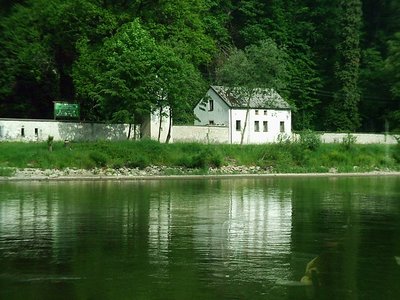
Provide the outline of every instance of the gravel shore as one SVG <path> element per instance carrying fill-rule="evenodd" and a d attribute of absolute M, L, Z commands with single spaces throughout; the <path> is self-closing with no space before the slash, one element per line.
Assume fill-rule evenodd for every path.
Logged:
<path fill-rule="evenodd" d="M 155 179 L 172 179 L 183 178 L 187 179 L 194 178 L 216 178 L 251 177 L 273 177 L 330 176 L 400 176 L 400 172 L 379 170 L 371 172 L 365 172 L 339 173 L 334 168 L 325 173 L 274 173 L 272 169 L 263 169 L 257 166 L 224 166 L 220 168 L 209 168 L 207 173 L 196 169 L 187 169 L 179 167 L 174 168 L 159 166 L 149 166 L 144 169 L 132 168 L 120 168 L 116 169 L 108 168 L 96 168 L 91 170 L 68 168 L 62 170 L 52 169 L 48 169 L 44 170 L 33 168 L 16 169 L 14 175 L 7 177 L 0 177 L 0 181 L 43 181 L 56 180 L 60 181 L 65 180 L 132 180 Z"/>

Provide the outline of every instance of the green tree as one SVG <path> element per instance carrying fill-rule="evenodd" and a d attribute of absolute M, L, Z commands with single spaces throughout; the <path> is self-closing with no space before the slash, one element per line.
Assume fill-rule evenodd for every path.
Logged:
<path fill-rule="evenodd" d="M 358 82 L 359 77 L 360 55 L 360 39 L 361 17 L 361 0 L 339 0 L 338 19 L 338 24 L 341 28 L 338 35 L 338 41 L 336 47 L 336 61 L 334 67 L 334 75 L 336 88 L 332 102 L 328 106 L 326 112 L 326 127 L 332 130 L 347 131 L 353 131 L 359 128 L 360 124 L 360 117 L 358 107 L 360 98 L 360 94 Z"/>
<path fill-rule="evenodd" d="M 135 125 L 142 123 L 143 119 L 151 110 L 153 99 L 149 90 L 155 74 L 155 63 L 157 47 L 155 41 L 141 25 L 138 20 L 122 25 L 115 35 L 105 40 L 104 44 L 98 49 L 89 47 L 87 40 L 80 43 L 80 57 L 74 67 L 74 80 L 78 93 L 81 97 L 90 99 L 95 109 L 109 121 L 126 114 L 121 112 L 129 112 L 129 120 Z"/>
<path fill-rule="evenodd" d="M 388 106 L 391 111 L 388 117 L 390 119 L 392 128 L 398 131 L 400 128 L 400 76 L 399 72 L 400 64 L 400 31 L 393 35 L 393 37 L 388 43 L 388 56 L 385 62 L 385 69 L 390 79 L 390 89 L 393 96 L 393 102 Z"/>
<path fill-rule="evenodd" d="M 247 108 L 244 126 L 241 133 L 241 145 L 243 141 L 250 108 L 250 101 L 255 94 L 266 89 L 274 89 L 285 95 L 290 76 L 287 70 L 287 65 L 288 57 L 284 50 L 278 48 L 275 42 L 269 39 L 261 42 L 259 45 L 254 45 L 247 47 L 243 50 L 234 49 L 223 64 L 218 68 L 217 73 L 219 83 L 224 85 L 233 90 L 235 94 L 238 94 L 243 101 L 242 105 Z"/>
<path fill-rule="evenodd" d="M 2 18 L 0 24 L 0 100 L 1 114 L 6 116 L 23 117 L 37 117 L 41 114 L 48 115 L 51 101 L 58 93 L 57 89 L 58 85 L 58 76 L 55 70 L 55 63 L 49 43 L 43 35 L 40 29 L 36 24 L 40 21 L 40 17 L 36 14 L 32 13 L 32 8 L 19 5 L 15 5 L 11 13 L 7 16 Z"/>
<path fill-rule="evenodd" d="M 285 48 L 288 55 L 288 69 L 292 76 L 291 83 L 288 89 L 292 100 L 296 107 L 296 112 L 293 116 L 294 127 L 299 129 L 312 128 L 314 124 L 317 113 L 317 106 L 319 102 L 319 98 L 316 93 L 321 87 L 321 82 L 317 70 L 315 49 L 317 49 L 315 44 L 317 27 L 312 18 L 315 8 L 311 6 L 308 2 L 303 0 L 277 1 L 247 0 L 237 1 L 232 12 L 233 22 L 231 33 L 235 43 L 239 48 L 258 43 L 258 41 L 270 38 L 274 40 L 280 46 Z"/>
<path fill-rule="evenodd" d="M 206 31 L 207 27 L 204 19 L 208 12 L 208 8 L 206 4 L 207 0 L 167 0 L 165 1 L 160 1 L 141 3 L 138 7 L 138 15 L 143 21 L 144 26 L 155 38 L 158 42 L 168 44 L 181 57 L 190 62 L 197 67 L 201 65 L 205 65 L 210 62 L 216 50 L 214 41 Z"/>
<path fill-rule="evenodd" d="M 9 116 L 52 118 L 52 105 L 54 100 L 75 100 L 75 93 L 71 75 L 73 64 L 77 57 L 76 42 L 83 37 L 87 37 L 92 43 L 101 41 L 105 37 L 111 35 L 117 25 L 116 17 L 95 4 L 98 1 L 85 0 L 81 1 L 75 0 L 28 0 L 22 5 L 14 5 L 8 14 L 0 19 L 0 76 L 1 87 L 0 96 L 3 100 L 3 106 L 2 113 Z"/>
<path fill-rule="evenodd" d="M 171 47 L 164 45 L 160 45 L 157 50 L 157 55 L 155 61 L 155 80 L 152 81 L 153 87 L 153 97 L 156 101 L 155 105 L 157 110 L 159 110 L 160 120 L 160 127 L 163 116 L 163 112 L 166 107 L 169 111 L 170 125 L 168 131 L 166 143 L 168 143 L 171 137 L 172 121 L 185 123 L 192 120 L 193 108 L 194 103 L 200 98 L 204 90 L 205 85 L 198 70 L 190 63 L 180 57 Z M 158 140 L 161 140 L 159 135 Z"/>

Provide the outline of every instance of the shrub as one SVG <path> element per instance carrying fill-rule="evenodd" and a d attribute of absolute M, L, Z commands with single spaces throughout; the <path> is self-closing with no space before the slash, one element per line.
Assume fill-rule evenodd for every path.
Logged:
<path fill-rule="evenodd" d="M 14 175 L 15 174 L 15 170 L 12 168 L 8 168 L 0 167 L 0 177 L 9 177 Z"/>
<path fill-rule="evenodd" d="M 206 149 L 202 149 L 199 153 L 190 155 L 190 154 L 182 156 L 178 161 L 178 165 L 188 168 L 204 169 L 210 167 L 218 167 L 222 166 L 223 159 L 221 154 L 215 149 L 208 148 Z"/>
<path fill-rule="evenodd" d="M 320 135 L 310 130 L 308 130 L 300 132 L 300 139 L 299 141 L 303 148 L 308 149 L 314 151 L 318 149 L 320 147 L 321 143 L 321 139 Z"/>
<path fill-rule="evenodd" d="M 328 162 L 329 164 L 334 166 L 339 165 L 343 165 L 348 163 L 348 157 L 345 153 L 336 151 L 336 150 L 331 151 L 333 152 L 328 153 Z"/>
<path fill-rule="evenodd" d="M 132 156 L 125 164 L 126 167 L 131 168 L 136 168 L 143 169 L 150 165 L 150 163 L 148 159 L 144 157 L 140 156 Z"/>
<path fill-rule="evenodd" d="M 353 135 L 349 133 L 342 139 L 342 141 L 341 145 L 343 146 L 345 150 L 349 150 L 353 148 L 355 144 L 357 139 L 356 136 Z"/>

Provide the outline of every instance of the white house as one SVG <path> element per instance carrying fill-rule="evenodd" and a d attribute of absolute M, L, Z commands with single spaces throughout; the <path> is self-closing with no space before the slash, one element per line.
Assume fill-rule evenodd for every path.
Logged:
<path fill-rule="evenodd" d="M 235 88 L 231 89 L 223 86 L 211 86 L 206 95 L 194 108 L 194 113 L 197 118 L 194 125 L 224 126 L 228 127 L 228 139 L 230 143 L 241 143 L 242 139 L 244 144 L 254 144 L 275 142 L 282 136 L 291 137 L 291 111 L 290 106 L 274 89 L 255 89 L 248 99 L 240 94 L 240 89 Z"/>

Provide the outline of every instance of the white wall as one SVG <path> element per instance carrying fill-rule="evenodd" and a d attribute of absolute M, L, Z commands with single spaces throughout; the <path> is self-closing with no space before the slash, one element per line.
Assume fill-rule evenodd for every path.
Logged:
<path fill-rule="evenodd" d="M 159 132 L 161 131 L 160 137 L 160 142 L 165 142 L 166 140 L 170 124 L 170 112 L 168 107 L 163 109 L 163 111 L 157 110 L 152 113 L 151 117 L 144 122 L 141 130 L 143 137 L 149 138 L 153 140 L 158 140 Z M 161 119 L 161 130 L 160 129 L 160 121 Z M 172 138 L 171 136 L 170 142 L 172 142 Z M 162 117 L 160 119 L 160 114 Z"/>
<path fill-rule="evenodd" d="M 229 122 L 228 115 L 229 106 L 211 89 L 209 89 L 205 98 L 197 104 L 194 110 L 194 115 L 200 120 L 195 120 L 194 125 L 209 125 L 210 121 L 214 121 L 214 124 L 217 125 L 228 126 Z M 209 109 L 209 99 L 213 100 L 214 108 L 211 112 Z"/>
<path fill-rule="evenodd" d="M 352 133 L 350 134 L 356 138 L 356 142 L 354 143 L 361 144 L 397 144 L 397 141 L 395 137 L 391 135 L 379 134 L 357 133 Z M 324 143 L 341 143 L 343 140 L 343 138 L 346 138 L 348 134 L 346 133 L 325 133 L 321 134 L 321 141 Z"/>
<path fill-rule="evenodd" d="M 66 140 L 122 140 L 127 138 L 128 130 L 129 126 L 126 124 L 112 124 L 90 123 L 62 122 L 51 120 L 38 120 L 16 119 L 0 119 L 0 140 L 29 141 L 42 141 L 47 140 L 48 136 L 53 136 L 55 141 Z M 24 136 L 21 135 L 23 130 Z"/>
<path fill-rule="evenodd" d="M 279 137 L 283 134 L 290 138 L 291 134 L 291 112 L 288 110 L 278 110 L 250 109 L 248 117 L 247 124 L 244 134 L 243 144 L 249 144 L 272 143 L 277 141 Z M 231 124 L 230 133 L 230 139 L 231 143 L 241 143 L 242 130 L 243 131 L 246 118 L 246 109 L 235 109 L 230 111 Z M 241 131 L 236 131 L 236 121 L 241 120 Z M 268 131 L 264 133 L 263 122 L 268 121 Z M 259 131 L 255 132 L 255 121 L 259 121 Z M 280 132 L 280 122 L 284 122 L 284 132 Z M 258 114 L 255 112 L 258 111 Z"/>
<path fill-rule="evenodd" d="M 224 126 L 177 126 L 173 125 L 173 137 L 174 142 L 190 142 L 213 143 L 229 143 L 229 134 L 228 127 Z"/>

